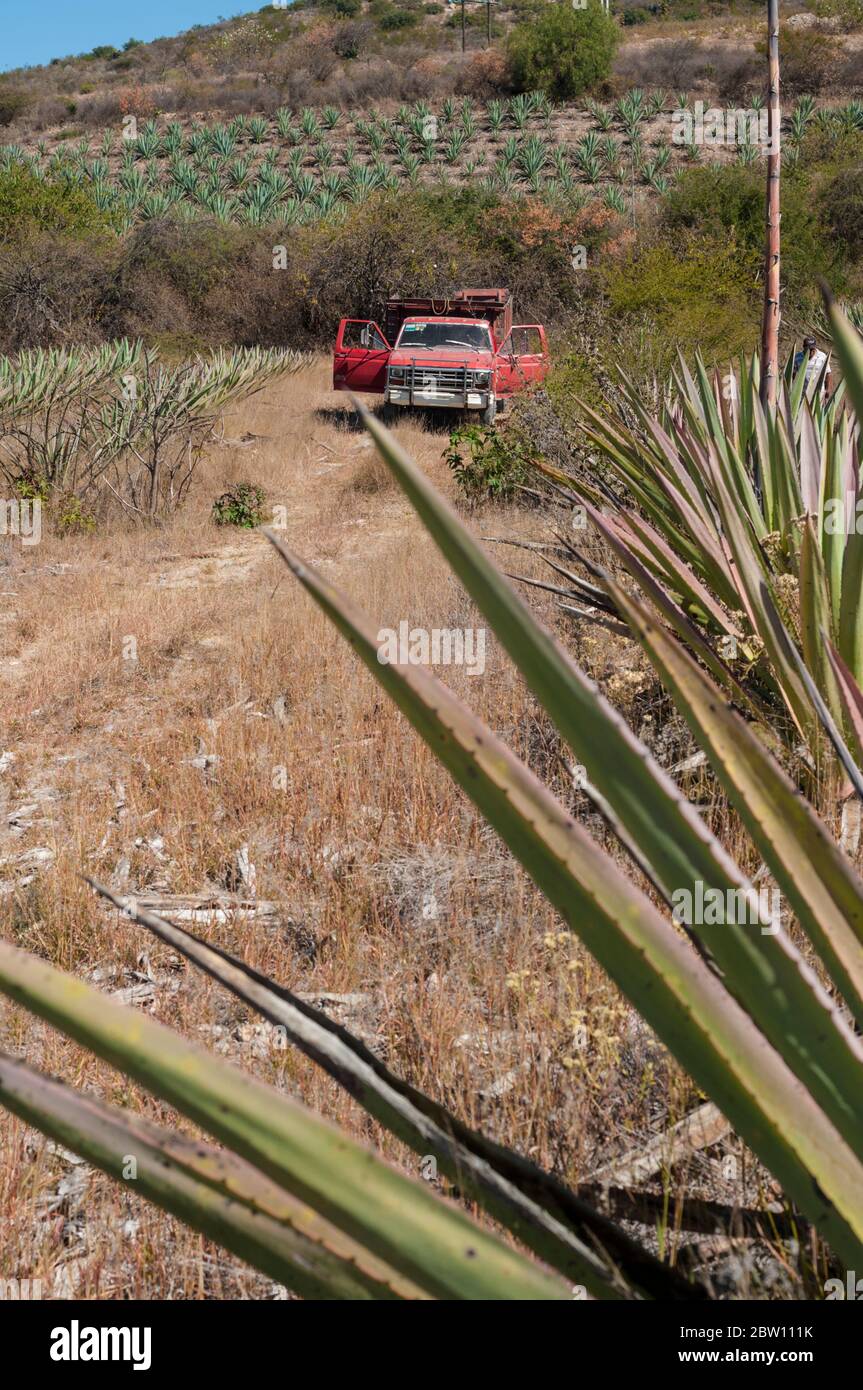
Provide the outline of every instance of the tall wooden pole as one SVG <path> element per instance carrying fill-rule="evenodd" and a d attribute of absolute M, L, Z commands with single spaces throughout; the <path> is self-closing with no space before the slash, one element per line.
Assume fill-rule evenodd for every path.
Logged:
<path fill-rule="evenodd" d="M 486 31 L 487 47 L 490 47 L 491 43 L 491 0 L 486 0 Z"/>
<path fill-rule="evenodd" d="M 765 408 L 775 406 L 777 392 L 779 327 L 781 318 L 780 297 L 780 178 L 781 158 L 780 143 L 781 117 L 779 99 L 779 25 L 778 0 L 767 0 L 768 20 L 768 53 L 769 75 L 767 184 L 766 205 L 766 240 L 761 349 L 761 373 L 760 396 Z"/>
<path fill-rule="evenodd" d="M 461 0 L 461 45 L 463 53 L 466 47 L 466 35 L 465 4 L 465 0 Z"/>

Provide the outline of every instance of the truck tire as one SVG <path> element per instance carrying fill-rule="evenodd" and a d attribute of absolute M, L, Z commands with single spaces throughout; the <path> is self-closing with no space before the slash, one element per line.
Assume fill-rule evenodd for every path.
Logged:
<path fill-rule="evenodd" d="M 496 398 L 492 395 L 489 399 L 487 406 L 483 412 L 482 418 L 485 425 L 493 425 L 497 412 L 497 403 Z"/>

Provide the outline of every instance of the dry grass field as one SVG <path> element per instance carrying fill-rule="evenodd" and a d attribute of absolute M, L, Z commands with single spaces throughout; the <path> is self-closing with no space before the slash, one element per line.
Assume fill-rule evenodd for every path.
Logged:
<path fill-rule="evenodd" d="M 344 1093 L 211 982 L 99 903 L 81 879 L 84 872 L 141 902 L 155 903 L 344 1022 L 400 1073 L 476 1125 L 577 1185 L 613 1158 L 665 1131 L 702 1098 L 574 939 L 302 592 L 261 535 L 213 525 L 211 501 L 229 483 L 251 477 L 266 488 L 268 507 L 283 508 L 288 542 L 386 626 L 477 627 L 478 620 L 353 418 L 347 402 L 329 391 L 329 364 L 322 360 L 227 417 L 224 443 L 205 460 L 186 509 L 161 530 L 113 530 L 29 547 L 4 539 L 0 777 L 0 933 L 207 1045 L 327 1114 L 416 1174 L 418 1159 L 376 1126 Z M 0 1275 L 43 1280 L 54 1295 L 93 1298 L 284 1297 L 272 1284 L 25 1126 L 5 1114 L 0 1129 Z M 482 676 L 452 668 L 441 673 L 598 830 L 584 797 L 572 788 L 556 742 L 501 651 L 490 640 Z M 84 1089 L 174 1123 L 168 1111 L 84 1052 L 4 1001 L 0 1006 L 1 1046 Z M 685 1190 L 732 1203 L 773 1195 L 734 1137 L 675 1168 L 655 1238 L 675 1254 L 694 1238 L 676 1229 L 675 1196 Z M 648 737 L 653 724 L 671 757 L 680 730 L 651 704 L 656 689 L 628 641 L 568 633 L 580 659 Z M 438 484 L 451 493 L 443 429 L 410 420 L 396 433 Z M 479 534 L 540 537 L 547 522 L 535 511 L 485 508 L 472 517 Z M 551 597 L 532 591 L 547 622 L 559 621 Z M 532 573 L 530 552 L 519 551 L 519 572 Z M 731 1243 L 711 1238 L 721 1256 Z"/>

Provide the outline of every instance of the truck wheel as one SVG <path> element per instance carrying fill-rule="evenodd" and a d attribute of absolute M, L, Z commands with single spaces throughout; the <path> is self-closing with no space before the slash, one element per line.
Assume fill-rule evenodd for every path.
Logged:
<path fill-rule="evenodd" d="M 485 425 L 493 425 L 497 412 L 497 402 L 495 396 L 490 396 L 487 406 L 484 410 L 482 418 Z"/>

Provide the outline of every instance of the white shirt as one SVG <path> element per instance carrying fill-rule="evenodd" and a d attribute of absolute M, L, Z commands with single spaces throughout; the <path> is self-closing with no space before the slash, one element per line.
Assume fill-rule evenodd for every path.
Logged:
<path fill-rule="evenodd" d="M 795 358 L 795 370 L 799 370 L 806 356 L 805 381 L 805 389 L 808 391 L 813 381 L 817 380 L 827 359 L 827 355 L 823 351 L 817 350 L 810 356 L 804 352 L 799 352 Z"/>

